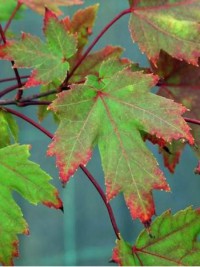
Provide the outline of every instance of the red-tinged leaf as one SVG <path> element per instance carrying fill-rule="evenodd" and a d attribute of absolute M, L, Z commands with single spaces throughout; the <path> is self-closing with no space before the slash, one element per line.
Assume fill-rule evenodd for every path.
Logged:
<path fill-rule="evenodd" d="M 42 203 L 49 207 L 62 208 L 62 203 L 58 196 L 58 192 L 48 181 L 52 178 L 46 173 L 36 164 L 28 160 L 29 154 L 29 146 L 25 145 L 19 146 L 21 145 L 15 145 L 9 146 L 0 149 L 0 189 L 1 193 L 0 198 L 0 233 L 1 231 L 0 240 L 0 262 L 4 265 L 12 265 L 14 257 L 18 256 L 18 241 L 17 234 L 29 234 L 28 227 L 21 210 L 14 200 L 12 195 L 12 191 L 15 191 L 20 194 L 31 203 L 34 204 Z"/>
<path fill-rule="evenodd" d="M 78 39 L 77 47 L 80 53 L 81 51 L 88 42 L 88 38 L 92 33 L 92 29 L 94 25 L 98 9 L 99 5 L 100 4 L 95 4 L 95 5 L 87 7 L 87 8 L 80 10 L 77 11 L 73 16 L 71 20 L 67 17 L 63 19 L 63 22 L 67 30 L 72 33 L 77 33 L 77 41 Z"/>
<path fill-rule="evenodd" d="M 2 109 L 0 109 L 0 148 L 10 145 L 13 142 L 17 142 L 18 138 L 18 126 L 12 115 Z"/>
<path fill-rule="evenodd" d="M 63 13 L 59 8 L 59 6 L 65 6 L 78 5 L 83 4 L 83 1 L 81 0 L 20 0 L 20 2 L 24 4 L 28 7 L 42 15 L 45 13 L 45 9 L 46 7 L 56 13 L 57 16 L 59 16 L 63 14 Z"/>
<path fill-rule="evenodd" d="M 139 0 L 134 3 L 133 9 L 130 20 L 129 26 L 131 34 L 133 40 L 137 42 L 142 52 L 145 52 L 149 59 L 156 65 L 158 60 L 160 51 L 161 49 L 165 51 L 173 57 L 181 60 L 185 60 L 189 63 L 197 65 L 200 54 L 200 23 L 199 25 L 200 17 L 200 0 Z"/>
<path fill-rule="evenodd" d="M 185 115 L 186 117 L 193 118 L 200 120 L 199 106 L 200 98 L 200 68 L 195 66 L 190 65 L 183 61 L 180 61 L 173 58 L 166 53 L 162 51 L 156 68 L 152 65 L 153 72 L 157 74 L 162 78 L 161 85 L 158 94 L 165 97 L 172 99 L 177 102 L 181 103 L 186 106 L 189 110 Z M 172 155 L 164 153 L 165 162 L 168 168 L 172 171 L 174 170 L 177 161 L 178 163 L 178 155 L 181 155 L 182 151 L 184 147 L 184 142 L 182 145 L 181 143 L 177 144 L 173 143 L 173 151 Z M 200 155 L 199 149 L 196 149 L 196 147 L 200 147 L 200 127 L 194 124 L 190 124 L 195 141 L 196 146 L 193 145 L 193 148 L 199 159 Z M 170 151 L 172 149 L 171 145 L 168 145 Z M 173 155 L 175 156 L 173 162 Z"/>
<path fill-rule="evenodd" d="M 48 155 L 56 157 L 61 179 L 63 182 L 67 182 L 77 169 L 80 164 L 86 164 L 91 157 L 94 146 L 98 144 L 100 151 L 103 168 L 105 174 L 106 188 L 106 192 L 108 201 L 121 192 L 123 192 L 125 199 L 127 205 L 133 218 L 139 218 L 144 222 L 148 221 L 154 213 L 154 206 L 152 194 L 152 189 L 157 189 L 170 190 L 161 171 L 155 159 L 142 140 L 141 132 L 145 132 L 163 139 L 167 142 L 177 139 L 185 138 L 191 145 L 194 141 L 189 131 L 189 127 L 181 116 L 185 109 L 182 105 L 173 102 L 165 98 L 150 93 L 150 88 L 157 83 L 157 77 L 150 74 L 145 74 L 142 72 L 133 72 L 128 68 L 116 60 L 109 60 L 102 63 L 98 76 L 91 75 L 87 77 L 85 84 L 71 86 L 71 90 L 58 94 L 58 97 L 50 107 L 58 116 L 60 120 L 60 124 L 50 145 L 48 151 Z"/>
<path fill-rule="evenodd" d="M 154 237 L 150 237 L 147 231 L 143 230 L 138 237 L 134 246 L 132 246 L 123 240 L 124 239 L 117 240 L 117 245 L 113 252 L 113 260 L 121 266 L 161 266 L 196 266 L 200 265 L 200 244 L 197 238 L 200 233 L 200 214 L 199 210 L 192 210 L 192 208 L 187 208 L 186 210 L 180 211 L 173 216 L 170 211 L 165 212 L 154 221 L 151 226 L 151 235 Z"/>
<path fill-rule="evenodd" d="M 68 59 L 74 55 L 76 51 L 76 40 L 74 36 L 68 33 L 62 23 L 58 21 L 57 17 L 50 11 L 46 9 L 46 12 L 44 21 L 45 25 L 44 28 L 44 32 L 46 39 L 46 43 L 42 42 L 38 37 L 23 33 L 21 41 L 16 41 L 10 44 L 2 51 L 6 53 L 6 59 L 10 60 L 11 59 L 15 61 L 15 67 L 20 68 L 33 68 L 34 71 L 25 86 L 28 87 L 37 85 L 42 84 L 50 84 L 50 83 L 58 80 L 61 84 L 65 77 L 70 66 L 69 65 Z"/>

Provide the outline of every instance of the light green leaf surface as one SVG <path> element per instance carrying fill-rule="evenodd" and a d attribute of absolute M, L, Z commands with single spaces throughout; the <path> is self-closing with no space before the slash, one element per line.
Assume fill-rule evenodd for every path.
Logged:
<path fill-rule="evenodd" d="M 23 233 L 28 235 L 28 227 L 21 210 L 13 198 L 12 191 L 15 191 L 31 203 L 34 204 L 43 203 L 49 207 L 62 208 L 62 203 L 58 196 L 58 192 L 48 181 L 52 178 L 46 173 L 36 164 L 28 160 L 29 154 L 29 145 L 18 145 L 16 144 L 0 149 L 0 215 L 0 262 L 4 265 L 12 265 L 13 257 L 18 256 L 18 240 L 17 235 Z"/>

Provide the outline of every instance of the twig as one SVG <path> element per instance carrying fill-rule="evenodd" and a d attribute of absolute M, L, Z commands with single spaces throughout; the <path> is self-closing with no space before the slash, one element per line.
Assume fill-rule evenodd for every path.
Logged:
<path fill-rule="evenodd" d="M 15 65 L 15 63 L 12 59 L 11 62 L 15 75 L 18 85 L 18 88 L 22 87 L 22 84 L 20 76 L 17 68 L 13 66 Z M 1 24 L 0 26 L 0 33 L 4 44 L 6 44 L 6 39 L 5 32 L 3 30 Z M 19 89 L 17 93 L 15 98 L 16 98 L 17 101 L 21 99 L 19 98 L 21 98 L 23 94 L 23 90 L 21 90 Z M 21 4 L 20 5 L 21 7 Z"/>
<path fill-rule="evenodd" d="M 10 78 L 0 79 L 0 83 L 13 81 L 16 80 L 16 77 L 12 77 Z M 21 79 L 25 79 L 29 78 L 29 75 L 24 75 L 26 76 L 20 76 Z"/>
<path fill-rule="evenodd" d="M 100 186 L 92 175 L 88 170 L 88 169 L 81 164 L 79 166 L 88 178 L 92 183 L 97 190 L 101 197 L 108 211 L 113 228 L 117 238 L 120 239 L 119 233 L 119 229 L 118 228 L 115 219 L 112 209 L 109 203 L 107 200 L 104 192 Z"/>
<path fill-rule="evenodd" d="M 22 5 L 23 4 L 19 1 L 17 1 L 17 4 L 10 17 L 8 21 L 5 26 L 4 30 L 4 34 L 5 34 L 11 23 L 18 10 L 19 10 Z"/>
<path fill-rule="evenodd" d="M 74 73 L 93 48 L 99 40 L 111 26 L 123 16 L 127 14 L 131 13 L 132 9 L 133 8 L 128 8 L 130 9 L 126 9 L 121 12 L 105 26 L 102 30 L 94 40 L 82 56 L 73 68 L 68 74 L 64 81 L 60 87 L 62 88 L 62 86 L 65 87 L 68 83 L 68 82 Z"/>
<path fill-rule="evenodd" d="M 192 123 L 198 125 L 200 125 L 200 120 L 188 118 L 187 117 L 183 117 L 186 122 Z"/>
<path fill-rule="evenodd" d="M 53 136 L 48 130 L 43 127 L 38 123 L 33 120 L 25 115 L 15 110 L 9 108 L 5 108 L 5 106 L 3 109 L 8 112 L 22 119 L 35 127 L 46 135 L 50 138 L 53 138 Z"/>
<path fill-rule="evenodd" d="M 11 93 L 10 92 L 15 90 L 19 88 L 19 87 L 18 83 L 17 85 L 14 85 L 7 88 L 0 92 L 0 98 L 7 94 L 7 93 Z M 26 83 L 22 83 L 21 86 L 24 86 L 25 84 Z"/>

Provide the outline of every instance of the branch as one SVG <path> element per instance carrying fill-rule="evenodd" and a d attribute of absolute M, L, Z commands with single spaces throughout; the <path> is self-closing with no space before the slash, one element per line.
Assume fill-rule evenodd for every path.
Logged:
<path fill-rule="evenodd" d="M 5 108 L 5 107 L 2 109 L 22 119 L 35 127 L 46 135 L 50 138 L 54 137 L 53 136 L 52 134 L 38 123 L 33 120 L 25 115 L 15 110 L 9 108 Z"/>
<path fill-rule="evenodd" d="M 68 82 L 73 75 L 74 73 L 93 48 L 99 40 L 111 26 L 123 16 L 132 12 L 132 8 L 128 8 L 130 9 L 126 9 L 121 12 L 105 26 L 102 30 L 98 35 L 87 49 L 85 52 L 73 68 L 70 73 L 69 73 L 60 87 L 65 87 L 68 83 Z"/>
<path fill-rule="evenodd" d="M 16 77 L 12 77 L 10 78 L 0 79 L 0 83 L 14 81 L 12 80 L 16 80 Z M 20 76 L 21 79 L 25 79 L 29 78 L 29 75 L 24 75 L 26 76 Z"/>
<path fill-rule="evenodd" d="M 92 175 L 88 170 L 86 170 L 88 169 L 81 164 L 79 166 L 88 178 L 92 183 L 97 190 L 101 197 L 104 203 L 105 204 L 109 214 L 110 218 L 115 234 L 118 239 L 120 239 L 119 232 L 119 230 L 116 223 L 114 215 L 112 209 L 110 205 L 107 201 L 105 194 L 100 186 Z"/>
<path fill-rule="evenodd" d="M 19 85 L 17 84 L 18 85 L 14 85 L 7 88 L 0 92 L 0 98 L 10 92 L 15 90 L 19 88 Z M 25 84 L 26 83 L 22 83 L 21 86 L 24 86 Z"/>
<path fill-rule="evenodd" d="M 200 125 L 200 120 L 188 118 L 187 117 L 183 117 L 186 122 L 192 123 L 198 125 Z"/>
<path fill-rule="evenodd" d="M 5 26 L 4 30 L 4 34 L 5 34 L 11 23 L 18 10 L 19 10 L 22 5 L 23 4 L 19 1 L 17 1 L 17 4 L 10 17 L 8 21 Z"/>

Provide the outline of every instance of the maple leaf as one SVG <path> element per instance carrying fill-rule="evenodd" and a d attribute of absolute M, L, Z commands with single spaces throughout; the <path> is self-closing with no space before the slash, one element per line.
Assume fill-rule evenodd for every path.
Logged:
<path fill-rule="evenodd" d="M 143 230 L 137 239 L 136 243 L 133 247 L 122 239 L 117 240 L 117 247 L 113 251 L 113 260 L 120 265 L 144 266 L 175 266 L 184 265 L 195 266 L 200 265 L 200 244 L 197 240 L 197 237 L 200 232 L 200 211 L 187 208 L 187 209 L 180 211 L 173 216 L 170 211 L 166 211 L 153 222 L 151 226 L 151 231 L 153 238 L 149 236 L 148 231 Z"/>
<path fill-rule="evenodd" d="M 12 140 L 13 141 L 17 142 L 18 138 L 18 126 L 16 122 L 13 118 L 12 115 L 7 112 L 6 112 L 1 109 L 0 110 L 0 144 L 0 148 L 11 144 Z"/>
<path fill-rule="evenodd" d="M 0 233 L 1 231 L 0 240 L 1 245 L 0 248 L 0 262 L 5 265 L 11 265 L 13 257 L 18 255 L 18 241 L 17 234 L 23 233 L 28 234 L 28 227 L 26 222 L 23 218 L 23 215 L 19 207 L 13 199 L 12 194 L 13 190 L 20 194 L 31 203 L 34 204 L 43 203 L 49 207 L 62 208 L 62 203 L 58 196 L 58 192 L 48 181 L 52 178 L 46 173 L 36 164 L 28 160 L 29 154 L 29 145 L 20 145 L 16 144 L 0 149 L 0 189 L 1 193 L 0 198 Z"/>
<path fill-rule="evenodd" d="M 62 21 L 66 28 L 69 32 L 74 34 L 77 33 L 77 47 L 80 54 L 81 51 L 88 42 L 88 38 L 92 33 L 92 29 L 94 25 L 97 13 L 99 6 L 99 4 L 95 4 L 95 5 L 87 7 L 87 8 L 80 10 L 77 11 L 73 16 L 71 21 L 69 17 L 65 17 Z"/>
<path fill-rule="evenodd" d="M 169 55 L 162 50 L 157 64 L 157 68 L 152 65 L 152 69 L 154 73 L 158 74 L 162 79 L 160 88 L 158 92 L 159 95 L 172 99 L 179 103 L 181 103 L 190 110 L 186 112 L 185 116 L 199 120 L 200 120 L 199 108 L 200 94 L 200 68 L 192 65 L 187 64 L 186 62 L 177 60 L 173 58 Z M 172 153 L 165 153 L 161 148 L 160 150 L 164 156 L 165 164 L 172 173 L 176 165 L 185 145 L 180 143 L 175 142 L 171 144 L 173 145 L 168 144 L 169 149 Z M 191 124 L 192 134 L 195 140 L 196 146 L 193 146 L 193 149 L 198 157 L 200 159 L 200 150 L 195 148 L 200 146 L 200 130 L 199 125 Z"/>
<path fill-rule="evenodd" d="M 178 59 L 183 59 L 192 64 L 197 65 L 200 54 L 200 27 L 199 23 L 200 19 L 200 0 L 141 0 L 136 2 L 135 6 L 133 6 L 133 10 L 130 18 L 129 27 L 131 34 L 133 40 L 137 42 L 142 52 L 145 52 L 149 59 L 156 65 L 159 55 L 161 49 L 165 51 L 172 56 Z"/>
<path fill-rule="evenodd" d="M 24 4 L 33 10 L 39 13 L 40 14 L 44 15 L 45 11 L 45 8 L 47 8 L 51 10 L 58 16 L 63 14 L 63 12 L 57 7 L 61 6 L 65 6 L 78 5 L 83 4 L 83 1 L 79 0 L 20 0 L 20 2 Z"/>
<path fill-rule="evenodd" d="M 181 116 L 185 109 L 182 105 L 172 102 L 172 101 L 149 92 L 151 87 L 157 83 L 157 77 L 150 74 L 145 74 L 142 72 L 133 72 L 128 68 L 116 60 L 109 60 L 102 63 L 99 72 L 99 77 L 92 75 L 88 76 L 84 85 L 72 85 L 71 90 L 58 94 L 58 98 L 53 103 L 50 107 L 58 116 L 60 120 L 60 124 L 50 145 L 47 154 L 51 156 L 55 155 L 57 159 L 57 163 L 62 181 L 67 182 L 74 173 L 80 164 L 86 164 L 91 157 L 93 148 L 98 142 L 103 167 L 105 174 L 107 200 L 110 200 L 120 192 L 124 193 L 125 200 L 133 218 L 140 218 L 141 221 L 145 221 L 151 218 L 154 213 L 154 206 L 151 191 L 154 189 L 159 189 L 170 190 L 162 173 L 158 167 L 156 160 L 146 146 L 142 139 L 140 131 L 144 131 L 151 134 L 164 139 L 169 142 L 174 139 L 185 138 L 192 144 L 194 139 L 189 132 L 189 128 Z"/>
<path fill-rule="evenodd" d="M 7 53 L 6 59 L 10 60 L 12 58 L 15 62 L 15 67 L 20 68 L 34 68 L 34 71 L 30 77 L 27 82 L 27 87 L 33 86 L 41 84 L 48 84 L 52 81 L 58 81 L 61 83 L 64 79 L 69 68 L 69 64 L 67 60 L 69 58 L 76 52 L 76 41 L 74 36 L 70 34 L 66 31 L 64 26 L 58 20 L 54 13 L 48 10 L 46 10 L 44 21 L 44 32 L 46 39 L 46 43 L 42 42 L 38 37 L 23 33 L 22 36 L 22 40 L 18 41 L 8 45 L 3 51 Z"/>

